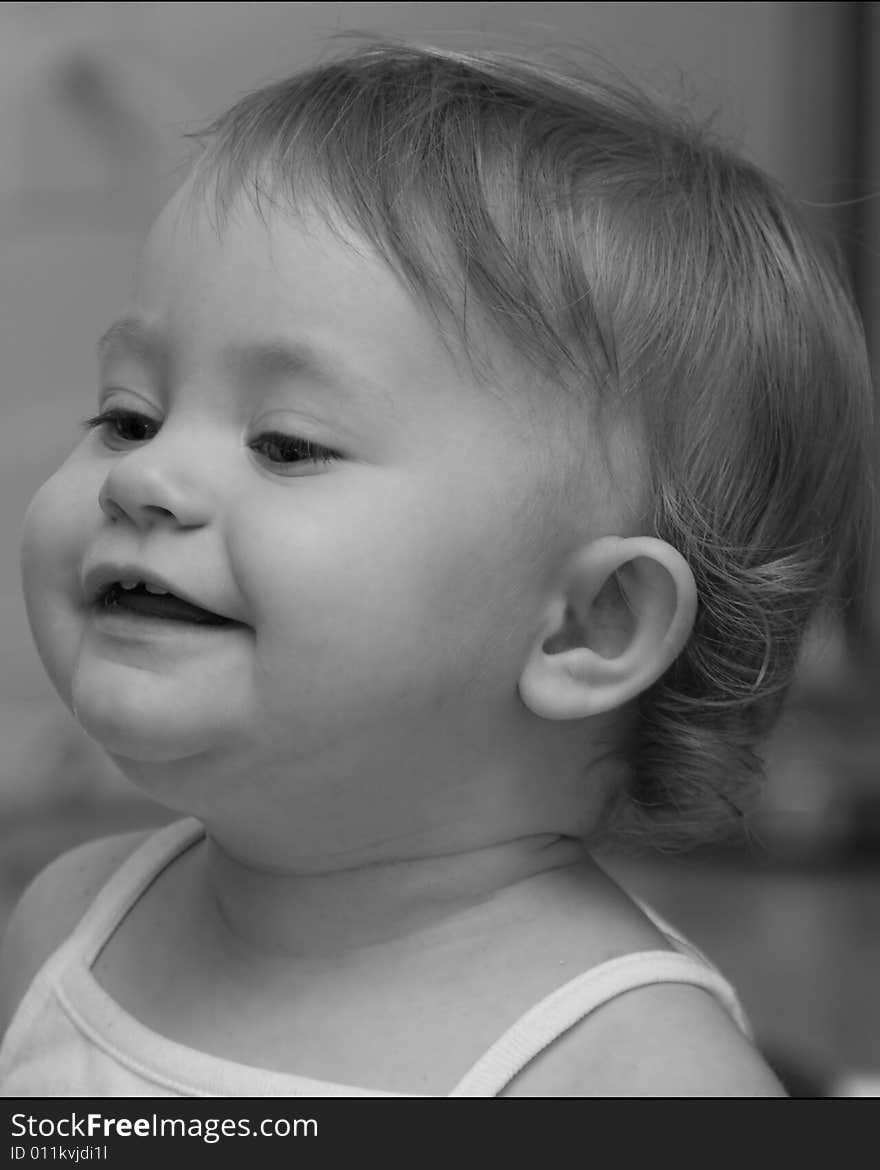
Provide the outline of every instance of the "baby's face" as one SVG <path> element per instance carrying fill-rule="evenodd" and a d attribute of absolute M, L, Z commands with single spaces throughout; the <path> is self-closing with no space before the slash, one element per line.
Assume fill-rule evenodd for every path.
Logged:
<path fill-rule="evenodd" d="M 178 761 L 204 755 L 236 765 L 334 775 L 354 760 L 370 769 L 377 755 L 418 757 L 441 727 L 440 753 L 468 722 L 480 728 L 517 703 L 516 686 L 547 581 L 547 556 L 537 554 L 531 505 L 547 455 L 546 437 L 527 428 L 522 400 L 481 389 L 451 358 L 428 319 L 383 262 L 362 243 L 357 254 L 317 221 L 274 216 L 267 226 L 244 202 L 218 234 L 203 212 L 187 211 L 180 195 L 162 214 L 146 245 L 132 306 L 104 340 L 98 400 L 106 421 L 90 430 L 29 507 L 24 536 L 24 586 L 35 639 L 50 676 L 86 730 L 122 763 Z M 167 591 L 205 610 L 206 616 L 139 588 L 125 589 L 136 581 Z"/>

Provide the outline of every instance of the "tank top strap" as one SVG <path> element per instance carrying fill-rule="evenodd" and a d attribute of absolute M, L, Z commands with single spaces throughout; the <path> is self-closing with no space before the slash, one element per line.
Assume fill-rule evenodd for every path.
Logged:
<path fill-rule="evenodd" d="M 75 957 L 90 967 L 114 931 L 146 890 L 163 870 L 204 834 L 203 825 L 193 817 L 174 822 L 152 833 L 112 874 L 99 891 L 69 937 L 64 948 L 68 958 Z"/>
<path fill-rule="evenodd" d="M 607 1002 L 628 991 L 660 983 L 682 983 L 702 988 L 716 996 L 743 1030 L 749 1030 L 743 1011 L 731 986 L 717 970 L 692 956 L 671 951 L 653 950 L 632 953 L 604 962 L 574 978 L 543 999 L 517 1020 L 477 1061 L 452 1090 L 450 1096 L 496 1096 L 537 1055 L 586 1016 Z"/>

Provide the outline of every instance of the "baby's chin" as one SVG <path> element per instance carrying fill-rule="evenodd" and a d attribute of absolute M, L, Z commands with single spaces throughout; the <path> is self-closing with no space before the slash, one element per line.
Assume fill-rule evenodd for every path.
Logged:
<path fill-rule="evenodd" d="M 164 702 L 150 701 L 151 696 L 111 687 L 96 687 L 81 679 L 75 673 L 70 690 L 69 705 L 75 718 L 87 735 L 102 747 L 126 774 L 131 770 L 138 771 L 140 765 L 173 765 L 184 760 L 222 750 L 224 742 L 228 742 L 229 727 L 216 717 L 200 710 Z"/>
<path fill-rule="evenodd" d="M 171 811 L 186 815 L 202 815 L 211 808 L 220 776 L 232 761 L 228 740 L 223 738 L 221 728 L 211 735 L 205 726 L 189 727 L 178 721 L 172 724 L 157 715 L 149 716 L 145 711 L 127 719 L 119 712 L 84 701 L 81 706 L 75 704 L 73 712 L 81 727 L 104 751 L 124 778 L 145 795 Z"/>

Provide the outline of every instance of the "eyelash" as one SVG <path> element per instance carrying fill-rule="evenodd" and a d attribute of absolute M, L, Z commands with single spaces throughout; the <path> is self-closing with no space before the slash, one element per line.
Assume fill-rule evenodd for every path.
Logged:
<path fill-rule="evenodd" d="M 258 435 L 246 444 L 250 449 L 261 455 L 261 446 L 273 446 L 278 450 L 292 452 L 298 455 L 296 459 L 290 458 L 268 459 L 268 462 L 279 465 L 306 462 L 317 462 L 328 464 L 342 458 L 337 452 L 306 439 L 268 430 Z M 154 435 L 131 436 L 121 433 L 123 426 L 134 424 L 141 429 L 151 427 L 158 431 L 158 424 L 145 416 L 128 410 L 110 409 L 84 420 L 81 425 L 88 430 L 113 428 L 117 439 L 124 442 L 145 442 Z"/>

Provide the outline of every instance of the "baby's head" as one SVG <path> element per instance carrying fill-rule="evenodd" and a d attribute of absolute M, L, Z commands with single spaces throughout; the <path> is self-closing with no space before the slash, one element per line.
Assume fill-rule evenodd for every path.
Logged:
<path fill-rule="evenodd" d="M 466 848 L 468 829 L 443 836 L 443 825 L 494 822 L 498 840 L 532 831 L 640 831 L 653 842 L 701 841 L 743 808 L 761 769 L 756 750 L 778 711 L 815 608 L 836 595 L 866 525 L 870 381 L 862 331 L 842 278 L 776 184 L 687 119 L 663 112 L 629 86 L 586 81 L 501 57 L 382 46 L 328 63 L 246 98 L 214 125 L 190 179 L 161 216 L 146 248 L 133 308 L 103 339 L 102 421 L 34 500 L 25 529 L 25 590 L 37 644 L 53 680 L 88 732 L 163 801 L 207 817 L 241 811 L 242 768 L 263 776 L 259 796 L 272 816 L 297 819 L 349 853 L 370 842 L 431 838 Z M 210 611 L 199 615 L 128 586 L 141 577 Z"/>

